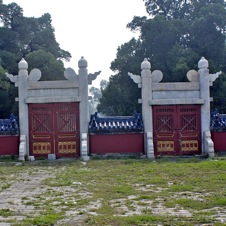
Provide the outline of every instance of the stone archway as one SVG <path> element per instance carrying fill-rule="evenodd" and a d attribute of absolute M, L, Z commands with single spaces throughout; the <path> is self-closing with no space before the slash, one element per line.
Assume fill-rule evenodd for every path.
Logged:
<path fill-rule="evenodd" d="M 19 74 L 15 76 L 7 73 L 7 77 L 18 87 L 19 115 L 20 129 L 21 141 L 19 151 L 20 160 L 24 160 L 25 156 L 30 156 L 30 137 L 32 142 L 33 136 L 31 139 L 29 129 L 33 128 L 31 125 L 29 128 L 29 113 L 28 106 L 34 104 L 58 105 L 60 102 L 62 106 L 67 106 L 67 102 L 70 106 L 78 105 L 79 131 L 79 144 L 77 147 L 81 146 L 79 153 L 73 153 L 74 156 L 79 155 L 84 159 L 88 159 L 88 143 L 87 138 L 89 118 L 88 101 L 88 85 L 92 84 L 92 82 L 100 73 L 100 71 L 93 74 L 88 74 L 87 67 L 87 62 L 83 57 L 78 61 L 79 71 L 77 75 L 72 68 L 67 68 L 64 73 L 65 79 L 67 80 L 57 81 L 39 81 L 41 77 L 41 71 L 38 69 L 34 69 L 28 74 L 28 63 L 23 59 L 18 63 L 19 70 Z M 63 141 L 58 147 L 59 151 L 60 145 L 64 145 L 68 152 L 73 152 L 75 146 L 75 141 L 70 141 L 71 147 L 68 142 L 63 143 Z M 48 149 L 49 147 L 44 145 L 43 147 Z M 56 147 L 52 144 L 51 149 Z M 54 134 L 58 133 L 55 130 Z M 55 115 L 53 113 L 51 117 Z M 51 119 L 50 121 L 55 119 Z"/>
<path fill-rule="evenodd" d="M 213 143 L 209 135 L 210 133 L 210 100 L 211 102 L 209 88 L 222 72 L 214 74 L 209 74 L 208 62 L 203 56 L 198 63 L 199 70 L 190 70 L 187 74 L 188 82 L 166 83 L 161 82 L 164 74 L 158 70 L 151 72 L 151 65 L 146 58 L 141 64 L 141 76 L 128 73 L 128 74 L 135 83 L 137 83 L 140 89 L 141 87 L 142 99 L 138 101 L 142 104 L 142 113 L 144 125 L 145 139 L 145 151 L 148 158 L 153 158 L 155 150 L 157 147 L 153 142 L 153 135 L 156 134 L 156 129 L 153 125 L 153 109 L 157 106 L 165 106 L 163 107 L 181 105 L 185 106 L 194 105 L 200 106 L 201 127 L 200 134 L 201 138 L 200 153 L 206 153 L 210 156 L 214 156 Z M 181 138 L 177 138 L 179 142 Z"/>

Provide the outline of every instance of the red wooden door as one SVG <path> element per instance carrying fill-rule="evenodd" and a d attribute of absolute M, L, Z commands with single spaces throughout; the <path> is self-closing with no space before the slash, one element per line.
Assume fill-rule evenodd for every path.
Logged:
<path fill-rule="evenodd" d="M 52 105 L 48 104 L 30 104 L 29 107 L 29 139 L 30 155 L 39 156 L 51 154 L 55 153 L 54 152 L 54 146 L 53 131 L 52 133 L 53 127 L 53 122 L 52 111 L 53 113 Z"/>
<path fill-rule="evenodd" d="M 154 144 L 155 156 L 162 155 L 186 155 L 199 154 L 201 153 L 200 138 L 200 105 L 174 105 L 172 106 L 153 106 L 153 124 Z"/>
<path fill-rule="evenodd" d="M 56 154 L 56 158 L 63 157 L 72 157 L 79 156 L 80 151 L 79 136 L 79 103 L 50 103 L 48 104 L 29 104 L 29 128 L 30 155 L 39 156 L 46 156 L 49 154 Z"/>
<path fill-rule="evenodd" d="M 200 154 L 201 152 L 201 124 L 200 105 L 179 105 L 181 106 L 177 106 L 179 121 L 179 129 L 178 134 L 180 146 L 180 153 L 178 154 L 185 155 L 196 154 Z"/>
<path fill-rule="evenodd" d="M 72 156 L 79 155 L 79 122 L 79 104 L 77 103 L 67 103 L 61 104 L 57 103 L 55 104 L 54 105 L 55 113 L 54 117 L 55 139 L 55 148 L 57 157 L 68 157 Z"/>

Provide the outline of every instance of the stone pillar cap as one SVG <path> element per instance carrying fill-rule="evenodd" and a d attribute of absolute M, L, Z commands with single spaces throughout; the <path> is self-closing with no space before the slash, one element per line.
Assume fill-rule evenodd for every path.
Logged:
<path fill-rule="evenodd" d="M 207 68 L 206 69 L 210 66 L 209 65 L 208 61 L 204 58 L 206 57 L 201 57 L 200 61 L 198 63 L 198 68 L 201 69 Z"/>
<path fill-rule="evenodd" d="M 18 64 L 18 68 L 21 70 L 26 69 L 27 70 L 28 68 L 28 64 L 24 59 L 23 57 L 20 62 Z"/>
<path fill-rule="evenodd" d="M 149 69 L 150 71 L 151 67 L 151 63 L 146 59 L 148 58 L 144 58 L 144 60 L 141 64 L 141 68 L 142 70 L 147 69 Z"/>
<path fill-rule="evenodd" d="M 88 64 L 86 59 L 82 56 L 80 60 L 78 62 L 78 67 L 81 68 L 86 68 Z"/>

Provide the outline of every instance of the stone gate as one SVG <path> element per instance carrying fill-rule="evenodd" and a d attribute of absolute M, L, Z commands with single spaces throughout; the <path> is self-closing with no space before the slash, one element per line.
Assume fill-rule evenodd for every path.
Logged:
<path fill-rule="evenodd" d="M 138 86 L 141 89 L 142 97 L 139 101 L 142 105 L 142 116 L 144 124 L 145 142 L 145 152 L 148 158 L 152 158 L 159 155 L 171 154 L 174 155 L 179 153 L 179 155 L 199 153 L 205 154 L 206 153 L 210 156 L 214 156 L 214 148 L 210 133 L 210 101 L 211 101 L 209 88 L 222 72 L 209 75 L 208 62 L 203 56 L 198 63 L 199 70 L 190 70 L 187 74 L 188 82 L 166 83 L 161 82 L 164 74 L 158 70 L 151 72 L 151 63 L 146 58 L 141 64 L 141 75 L 135 75 L 129 72 L 128 74 Z"/>
<path fill-rule="evenodd" d="M 41 77 L 41 71 L 38 69 L 34 69 L 28 74 L 28 63 L 23 59 L 18 63 L 19 70 L 19 74 L 14 76 L 10 74 L 6 74 L 12 83 L 13 81 L 18 88 L 19 114 L 20 137 L 19 159 L 24 160 L 26 156 L 38 156 L 47 155 L 53 158 L 57 157 L 80 156 L 86 160 L 88 157 L 89 148 L 87 138 L 89 118 L 88 99 L 88 85 L 101 73 L 88 74 L 87 67 L 87 61 L 82 57 L 78 63 L 79 70 L 77 75 L 72 68 L 66 69 L 64 73 L 66 80 L 58 81 L 39 81 Z"/>

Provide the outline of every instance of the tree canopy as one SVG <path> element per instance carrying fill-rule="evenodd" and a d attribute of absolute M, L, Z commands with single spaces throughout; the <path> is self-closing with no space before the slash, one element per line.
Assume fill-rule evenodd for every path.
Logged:
<path fill-rule="evenodd" d="M 42 73 L 42 80 L 55 80 L 64 79 L 63 73 L 64 71 L 64 66 L 63 61 L 70 61 L 71 55 L 68 51 L 61 49 L 59 44 L 56 40 L 55 33 L 52 23 L 51 15 L 47 12 L 38 18 L 30 17 L 23 17 L 23 9 L 15 3 L 5 4 L 0 0 L 0 97 L 1 103 L 5 103 L 4 107 L 0 106 L 0 118 L 5 117 L 11 113 L 17 114 L 17 105 L 14 98 L 18 95 L 16 89 L 5 76 L 5 72 L 16 74 L 18 73 L 18 63 L 23 57 L 28 62 L 29 70 L 36 68 L 40 69 Z"/>
<path fill-rule="evenodd" d="M 186 81 L 186 73 L 191 69 L 197 69 L 197 63 L 203 55 L 209 61 L 210 71 L 225 71 L 226 67 L 226 47 L 225 43 L 226 25 L 226 5 L 224 0 L 196 0 L 192 1 L 186 0 L 170 1 L 172 0 L 144 0 L 146 10 L 150 17 L 139 17 L 135 16 L 131 22 L 126 26 L 133 31 L 138 31 L 140 35 L 138 39 L 133 39 L 118 48 L 116 58 L 111 64 L 111 68 L 116 74 L 111 76 L 109 84 L 102 94 L 98 110 L 108 115 L 113 114 L 127 115 L 132 114 L 134 110 L 139 110 L 137 102 L 140 91 L 134 86 L 133 81 L 129 79 L 128 72 L 136 74 L 140 74 L 140 65 L 144 58 L 148 58 L 152 65 L 152 70 L 158 69 L 162 71 L 164 75 L 164 82 L 177 82 Z M 226 91 L 225 76 L 224 72 L 211 89 L 214 100 L 212 107 L 216 107 L 222 111 L 226 111 L 226 107 L 224 99 L 226 99 Z M 122 99 L 125 106 L 123 110 L 121 104 Z"/>

